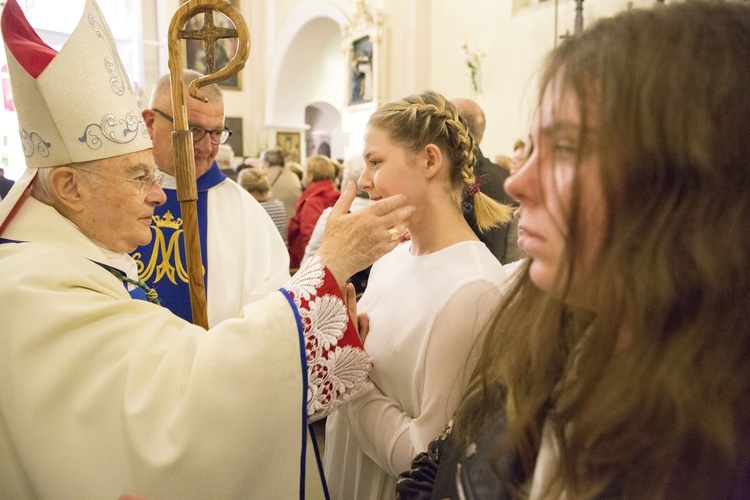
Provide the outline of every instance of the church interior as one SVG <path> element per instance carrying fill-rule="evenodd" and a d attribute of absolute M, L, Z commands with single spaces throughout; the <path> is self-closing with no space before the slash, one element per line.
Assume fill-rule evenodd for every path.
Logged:
<path fill-rule="evenodd" d="M 537 91 L 535 83 L 543 58 L 563 38 L 606 16 L 634 7 L 653 5 L 657 0 L 470 0 L 463 2 L 436 0 L 227 0 L 240 10 L 250 31 L 250 51 L 247 63 L 238 75 L 221 83 L 226 107 L 226 126 L 233 132 L 230 141 L 236 166 L 244 158 L 257 158 L 263 149 L 279 147 L 286 151 L 288 159 L 304 163 L 305 157 L 323 152 L 338 160 L 361 153 L 363 131 L 368 118 L 379 105 L 425 89 L 434 89 L 449 98 L 469 97 L 481 105 L 486 115 L 487 128 L 481 146 L 488 158 L 512 154 L 514 141 L 526 136 Z M 108 21 L 140 105 L 146 108 L 156 78 L 169 71 L 168 34 L 171 19 L 182 2 L 178 0 L 102 0 L 99 5 Z M 78 22 L 84 0 L 20 0 L 30 22 L 51 47 L 60 48 Z M 2 154 L 6 178 L 20 178 L 25 166 L 5 61 L 2 53 L 4 105 L 2 116 Z M 199 40 L 181 41 L 186 66 L 205 72 L 205 52 Z M 235 39 L 220 39 L 215 46 L 217 70 L 236 50 Z M 217 14 L 216 26 L 232 27 L 228 19 Z M 199 26 L 204 22 L 197 17 L 188 23 Z"/>
<path fill-rule="evenodd" d="M 750 126 L 750 0 L 314 0 L 0 0 L 2 107 L 0 118 L 0 304 L 4 324 L 0 347 L 0 498 L 384 498 L 495 498 L 647 498 L 750 498 L 750 313 L 750 230 L 743 230 L 750 215 Z"/>

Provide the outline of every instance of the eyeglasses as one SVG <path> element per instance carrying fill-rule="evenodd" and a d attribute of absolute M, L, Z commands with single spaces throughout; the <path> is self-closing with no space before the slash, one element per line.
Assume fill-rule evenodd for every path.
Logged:
<path fill-rule="evenodd" d="M 188 127 L 192 135 L 193 142 L 198 142 L 203 139 L 206 134 L 209 134 L 209 139 L 212 144 L 216 145 L 223 144 L 228 140 L 232 133 L 229 129 L 215 130 L 209 130 L 196 126 L 192 125 Z M 174 123 L 173 117 L 154 107 L 154 111 L 156 112 L 171 123 Z"/>
<path fill-rule="evenodd" d="M 143 175 L 134 179 L 98 171 L 91 169 L 79 168 L 79 170 L 120 179 L 137 185 L 140 194 L 145 194 L 154 183 L 158 183 L 160 187 L 164 179 L 164 174 L 152 175 Z"/>

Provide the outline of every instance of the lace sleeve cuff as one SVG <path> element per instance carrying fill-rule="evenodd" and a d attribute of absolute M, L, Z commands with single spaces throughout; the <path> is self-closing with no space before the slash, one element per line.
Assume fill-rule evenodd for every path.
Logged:
<path fill-rule="evenodd" d="M 362 344 L 350 319 L 336 280 L 318 257 L 314 256 L 297 272 L 285 288 L 292 298 L 299 312 L 306 352 L 308 377 L 307 414 L 310 422 L 326 417 L 341 405 L 370 389 L 372 385 L 367 376 L 371 366 L 371 360 L 364 350 Z"/>

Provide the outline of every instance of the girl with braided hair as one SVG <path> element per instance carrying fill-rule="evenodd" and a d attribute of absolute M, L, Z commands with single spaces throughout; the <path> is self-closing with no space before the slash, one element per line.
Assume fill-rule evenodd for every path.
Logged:
<path fill-rule="evenodd" d="M 475 365 L 480 334 L 500 297 L 508 273 L 475 234 L 463 218 L 461 201 L 466 193 L 474 195 L 479 226 L 486 229 L 510 219 L 510 209 L 481 194 L 473 172 L 474 144 L 465 122 L 454 105 L 436 92 L 426 91 L 380 107 L 370 118 L 365 134 L 363 155 L 366 165 L 357 185 L 374 200 L 401 193 L 417 208 L 409 222 L 410 238 L 373 265 L 367 288 L 357 307 L 366 317 L 359 323 L 366 334 L 365 348 L 374 361 L 371 376 L 375 386 L 369 393 L 347 404 L 327 421 L 324 465 L 330 492 L 333 499 L 363 499 L 394 498 L 397 474 L 409 468 L 410 462 L 449 421 Z"/>

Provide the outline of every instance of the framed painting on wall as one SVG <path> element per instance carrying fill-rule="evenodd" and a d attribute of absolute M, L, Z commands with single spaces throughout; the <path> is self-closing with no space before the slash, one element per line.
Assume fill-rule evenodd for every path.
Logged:
<path fill-rule="evenodd" d="M 346 56 L 347 72 L 347 93 L 345 101 L 345 106 L 377 105 L 380 99 L 380 82 L 382 30 L 382 22 L 378 16 L 371 15 L 363 1 L 357 1 L 357 10 L 350 24 L 342 28 L 342 39 Z"/>
<path fill-rule="evenodd" d="M 301 158 L 300 154 L 301 150 L 301 134 L 298 132 L 277 132 L 276 139 L 277 146 L 283 151 L 285 160 L 286 161 L 299 163 Z"/>
<path fill-rule="evenodd" d="M 186 65 L 188 69 L 193 69 L 205 74 L 207 72 L 205 48 L 202 40 L 185 40 Z M 214 48 L 214 63 L 216 72 L 225 67 L 237 52 L 238 38 L 225 38 L 216 40 Z M 213 11 L 213 22 L 216 27 L 225 28 L 235 28 L 231 20 L 218 11 Z M 224 89 L 241 90 L 240 72 L 228 79 L 218 83 Z M 204 15 L 200 14 L 191 19 L 185 26 L 185 31 L 198 31 L 204 26 Z M 239 0 L 224 0 L 231 4 L 239 10 Z"/>
<path fill-rule="evenodd" d="M 350 67 L 349 90 L 349 105 L 354 105 L 373 101 L 374 90 L 373 85 L 373 53 L 372 42 L 369 35 L 353 41 L 350 50 Z"/>
<path fill-rule="evenodd" d="M 225 127 L 232 131 L 232 135 L 228 138 L 227 144 L 231 146 L 235 156 L 242 157 L 244 156 L 243 140 L 243 119 L 240 117 L 225 117 Z"/>

